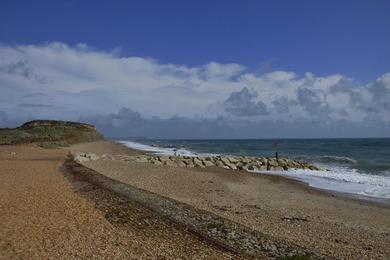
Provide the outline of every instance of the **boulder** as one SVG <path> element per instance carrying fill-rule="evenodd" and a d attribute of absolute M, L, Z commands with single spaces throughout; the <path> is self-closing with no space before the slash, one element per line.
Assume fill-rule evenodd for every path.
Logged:
<path fill-rule="evenodd" d="M 202 161 L 197 157 L 193 159 L 193 163 L 195 167 L 199 167 L 203 168 L 206 166 L 204 166 Z"/>
<path fill-rule="evenodd" d="M 239 162 L 235 164 L 238 169 L 242 170 L 244 165 L 245 165 L 243 162 L 239 161 Z"/>
<path fill-rule="evenodd" d="M 153 159 L 152 161 L 151 159 L 151 163 L 157 165 L 163 165 L 163 163 L 158 160 Z"/>
<path fill-rule="evenodd" d="M 190 159 L 183 159 L 182 162 L 186 164 L 186 165 L 193 164 L 192 160 Z"/>
<path fill-rule="evenodd" d="M 226 165 L 229 169 L 236 170 L 237 170 L 237 168 L 235 164 L 229 163 L 225 163 L 225 167 Z"/>
<path fill-rule="evenodd" d="M 286 159 L 278 159 L 277 161 L 279 166 L 282 167 L 286 166 L 287 164 L 287 163 Z"/>
<path fill-rule="evenodd" d="M 230 159 L 229 161 L 226 157 L 220 157 L 220 161 L 224 163 L 222 164 L 226 164 L 225 165 L 230 163 Z"/>
<path fill-rule="evenodd" d="M 136 158 L 135 161 L 135 162 L 142 163 L 148 163 L 149 161 L 147 157 L 145 156 L 140 156 Z"/>
<path fill-rule="evenodd" d="M 203 164 L 201 160 L 197 157 L 196 156 L 193 160 L 193 163 L 196 164 Z"/>
<path fill-rule="evenodd" d="M 225 166 L 223 162 L 221 161 L 216 161 L 216 166 L 224 168 L 223 167 Z"/>
<path fill-rule="evenodd" d="M 211 161 L 207 160 L 204 160 L 203 163 L 206 167 L 211 167 L 216 165 Z"/>
<path fill-rule="evenodd" d="M 164 155 L 160 156 L 159 155 L 159 160 L 163 162 L 171 159 L 169 158 L 171 157 Z"/>
<path fill-rule="evenodd" d="M 256 160 L 252 161 L 255 162 L 253 163 L 259 167 L 263 165 L 268 165 L 266 163 L 264 164 L 262 160 Z"/>
<path fill-rule="evenodd" d="M 267 159 L 263 157 L 261 157 L 257 159 L 263 164 L 261 165 L 267 165 Z"/>
<path fill-rule="evenodd" d="M 230 163 L 235 164 L 239 162 L 239 160 L 235 157 L 227 157 L 227 159 Z"/>
<path fill-rule="evenodd" d="M 94 153 L 87 153 L 83 156 L 86 157 L 93 161 L 96 160 L 100 159 L 100 156 L 99 156 Z"/>
<path fill-rule="evenodd" d="M 170 160 L 166 160 L 166 162 L 165 160 L 163 164 L 169 166 L 177 166 L 177 165 L 174 161 Z"/>
<path fill-rule="evenodd" d="M 258 166 L 256 170 L 259 171 L 267 171 L 268 169 L 268 167 L 263 165 L 259 167 Z"/>
<path fill-rule="evenodd" d="M 75 161 L 79 163 L 87 162 L 91 160 L 90 159 L 86 157 L 80 155 L 76 155 L 74 158 Z"/>
<path fill-rule="evenodd" d="M 249 165 L 247 165 L 245 166 L 247 170 L 255 170 L 255 166 L 251 164 Z"/>
<path fill-rule="evenodd" d="M 182 161 L 177 160 L 176 163 L 177 166 L 182 167 L 186 167 L 186 164 Z"/>
<path fill-rule="evenodd" d="M 243 159 L 242 157 L 240 161 L 245 164 L 247 164 L 251 162 L 252 160 L 246 157 L 243 157 Z"/>
<path fill-rule="evenodd" d="M 196 166 L 191 162 L 192 163 L 186 164 L 187 169 L 188 168 L 192 168 Z"/>
<path fill-rule="evenodd" d="M 272 158 L 268 160 L 268 165 L 272 167 L 276 167 L 279 166 L 278 161 L 276 159 Z"/>

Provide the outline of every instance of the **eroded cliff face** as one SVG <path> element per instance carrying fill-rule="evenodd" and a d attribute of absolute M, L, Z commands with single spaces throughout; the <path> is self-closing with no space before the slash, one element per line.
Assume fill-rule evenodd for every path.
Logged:
<path fill-rule="evenodd" d="M 46 147 L 67 146 L 71 144 L 81 143 L 102 140 L 103 136 L 97 131 L 93 125 L 75 122 L 51 120 L 34 120 L 23 124 L 22 126 L 15 128 L 0 129 L 0 144 L 6 145 L 31 143 L 35 143 L 41 146 Z"/>
<path fill-rule="evenodd" d="M 25 123 L 19 127 L 17 128 L 20 129 L 29 129 L 39 127 L 56 127 L 60 126 L 73 127 L 84 129 L 87 129 L 96 131 L 95 127 L 92 125 L 84 123 L 75 122 L 69 121 L 49 120 L 34 120 Z"/>

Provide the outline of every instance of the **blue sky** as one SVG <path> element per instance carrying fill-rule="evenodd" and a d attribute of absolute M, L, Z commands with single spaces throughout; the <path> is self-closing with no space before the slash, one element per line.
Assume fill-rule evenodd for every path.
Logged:
<path fill-rule="evenodd" d="M 10 126 L 31 118 L 46 118 L 82 120 L 97 124 L 108 132 L 115 127 L 117 133 L 132 128 L 131 135 L 141 135 L 145 131 L 154 137 L 210 137 L 222 131 L 225 137 L 362 137 L 390 136 L 390 1 L 365 1 L 16 1 L 0 1 L 0 126 Z M 170 123 L 179 126 L 172 129 Z"/>
<path fill-rule="evenodd" d="M 54 41 L 60 41 L 70 44 L 85 43 L 96 48 L 105 49 L 121 47 L 125 55 L 131 55 L 154 58 L 163 63 L 185 64 L 190 66 L 204 64 L 211 60 L 222 63 L 240 63 L 254 70 L 260 68 L 294 71 L 301 74 L 308 71 L 321 75 L 325 75 L 339 73 L 363 81 L 371 80 L 386 72 L 390 66 L 390 2 L 376 0 L 330 1 L 166 1 L 7 1 L 1 0 L 0 34 L 2 43 L 28 43 L 33 44 Z"/>

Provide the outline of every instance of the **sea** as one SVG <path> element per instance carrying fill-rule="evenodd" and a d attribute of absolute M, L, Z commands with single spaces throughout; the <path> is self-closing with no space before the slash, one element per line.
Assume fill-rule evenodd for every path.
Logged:
<path fill-rule="evenodd" d="M 376 198 L 390 201 L 390 138 L 366 138 L 364 139 L 282 139 L 272 140 L 268 139 L 222 140 L 162 140 L 148 139 L 120 140 L 119 142 L 129 147 L 157 154 L 169 155 L 204 156 L 224 155 L 273 157 L 277 151 L 280 157 L 286 157 L 312 163 L 324 170 L 319 171 L 303 170 L 274 171 L 265 173 L 284 176 L 304 182 L 313 187 L 328 190 L 345 193 L 364 198 Z"/>

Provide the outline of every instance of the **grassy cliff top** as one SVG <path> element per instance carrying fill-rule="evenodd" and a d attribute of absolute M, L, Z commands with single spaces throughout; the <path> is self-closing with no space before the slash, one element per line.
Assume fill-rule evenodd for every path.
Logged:
<path fill-rule="evenodd" d="M 75 122 L 51 120 L 36 120 L 28 122 L 16 128 L 0 128 L 0 145 L 9 145 L 18 144 L 35 143 L 43 147 L 48 147 L 67 146 L 71 144 L 88 142 L 102 140 L 103 136 L 96 130 L 94 126 L 87 124 Z"/>

